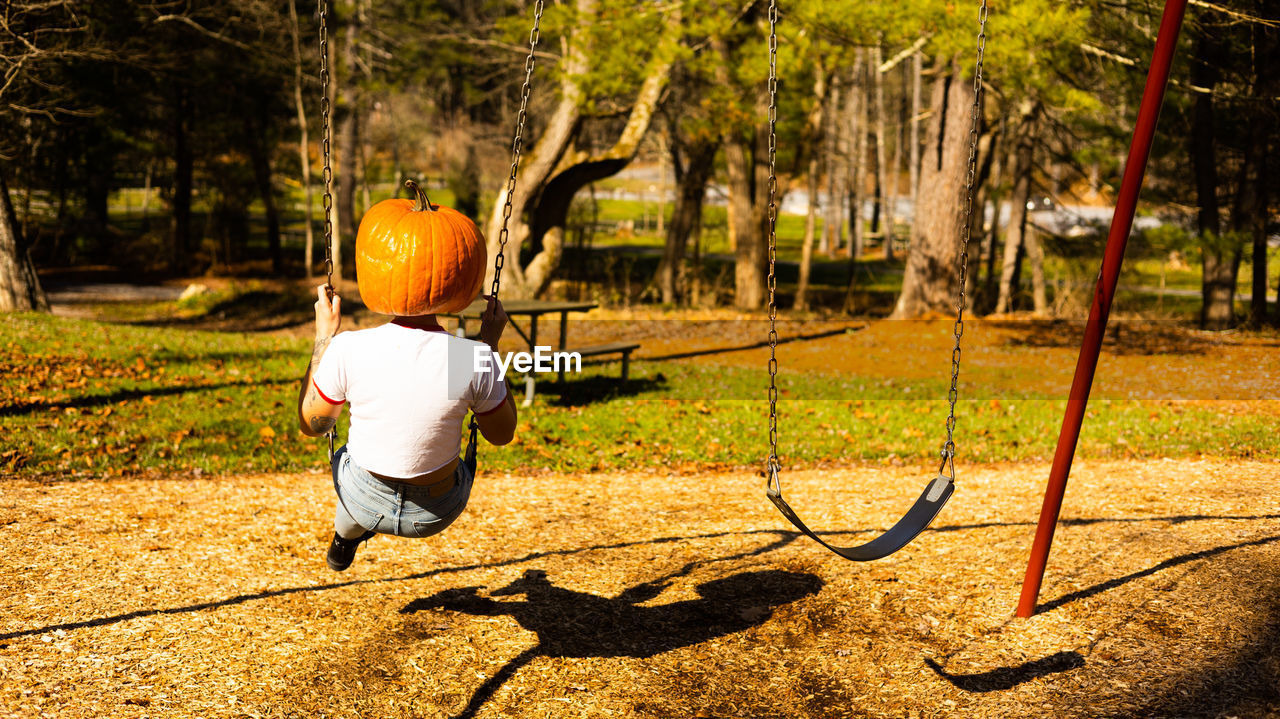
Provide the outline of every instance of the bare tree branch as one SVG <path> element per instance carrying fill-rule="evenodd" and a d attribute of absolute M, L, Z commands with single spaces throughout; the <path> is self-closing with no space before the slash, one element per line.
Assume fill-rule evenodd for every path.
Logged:
<path fill-rule="evenodd" d="M 887 73 L 903 61 L 911 57 L 916 52 L 923 48 L 932 35 L 927 33 L 920 36 L 912 45 L 896 54 L 877 67 L 877 71 L 881 74 Z"/>
<path fill-rule="evenodd" d="M 252 48 L 248 45 L 239 41 L 208 29 L 201 25 L 191 18 L 185 15 L 162 15 L 153 19 L 156 23 L 175 21 L 190 26 L 198 32 L 208 37 L 233 46 L 246 51 L 252 51 Z"/>
<path fill-rule="evenodd" d="M 1280 20 L 1262 17 L 1245 13 L 1214 3 L 1208 2 L 1205 0 L 1188 0 L 1188 4 L 1218 12 L 1233 18 L 1243 23 L 1253 23 L 1269 27 L 1280 27 Z"/>

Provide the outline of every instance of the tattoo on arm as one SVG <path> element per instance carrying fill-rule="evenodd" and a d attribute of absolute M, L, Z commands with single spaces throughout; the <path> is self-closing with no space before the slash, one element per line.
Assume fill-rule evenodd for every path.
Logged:
<path fill-rule="evenodd" d="M 313 371 L 317 367 L 331 339 L 332 338 L 317 338 L 314 345 L 313 352 L 310 363 L 310 367 Z"/>
<path fill-rule="evenodd" d="M 331 339 L 330 337 L 316 338 L 312 355 L 306 371 L 303 376 L 298 398 L 298 409 L 299 419 L 303 421 L 305 407 L 319 401 L 319 395 L 312 381 L 312 376 L 319 365 L 322 357 Z M 308 428 L 317 435 L 326 434 L 335 427 L 338 418 L 312 414 L 303 426 L 304 434 Z"/>

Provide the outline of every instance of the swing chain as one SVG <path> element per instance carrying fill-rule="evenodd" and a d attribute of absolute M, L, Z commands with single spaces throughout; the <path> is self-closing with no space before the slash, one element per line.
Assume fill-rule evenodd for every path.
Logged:
<path fill-rule="evenodd" d="M 325 189 L 323 194 L 326 284 L 331 297 L 333 290 L 332 279 L 333 269 L 332 248 L 333 234 L 332 211 L 333 206 L 332 185 L 333 175 L 331 161 L 331 130 L 330 115 L 331 111 L 329 89 L 330 82 L 327 22 L 327 0 L 318 0 L 319 40 L 321 64 L 320 68 L 321 98 L 323 175 Z"/>
<path fill-rule="evenodd" d="M 769 167 L 768 192 L 768 306 L 769 328 L 768 340 L 770 351 L 768 367 L 770 382 L 768 390 L 769 406 L 769 437 L 770 449 L 767 461 L 768 484 L 770 492 L 782 492 L 778 476 L 780 465 L 777 451 L 778 441 L 778 415 L 777 410 L 778 390 L 776 381 L 778 366 L 776 351 L 778 336 L 776 325 L 777 312 L 776 295 L 777 282 L 776 271 L 776 230 L 777 210 L 776 199 L 777 189 L 776 162 L 777 80 L 777 32 L 778 9 L 776 0 L 770 0 L 768 11 L 769 33 L 769 66 L 768 89 L 769 96 L 768 117 L 768 145 Z"/>
<path fill-rule="evenodd" d="M 535 53 L 540 37 L 540 23 L 544 8 L 544 0 L 536 0 L 534 7 L 534 19 L 529 38 L 529 50 L 525 63 L 525 76 L 521 90 L 521 98 L 512 145 L 512 160 L 508 177 L 502 214 L 502 222 L 498 238 L 498 251 L 495 257 L 494 273 L 491 285 L 491 295 L 496 299 L 499 293 L 501 276 L 505 261 L 504 251 L 509 235 L 509 221 L 513 211 L 513 199 L 520 162 L 524 130 L 527 118 L 527 109 L 536 57 Z M 478 430 L 478 423 L 473 410 L 468 424 L 469 440 L 467 451 L 468 460 L 473 462 Z"/>
<path fill-rule="evenodd" d="M 977 158 L 981 120 L 981 102 L 983 91 L 982 75 L 986 36 L 985 31 L 988 13 L 987 0 L 981 0 L 978 19 L 977 52 L 973 83 L 974 99 L 971 109 L 964 222 L 961 228 L 961 238 L 959 258 L 959 286 L 957 300 L 951 377 L 948 395 L 949 411 L 946 423 L 946 439 L 941 451 L 942 467 L 940 472 L 949 472 L 950 478 L 954 481 L 954 457 L 955 453 L 954 432 L 956 424 L 955 410 L 958 399 L 958 381 L 961 353 L 961 340 L 964 329 L 964 311 L 966 307 L 966 288 L 968 269 L 968 255 L 973 221 Z"/>
<path fill-rule="evenodd" d="M 534 20 L 529 37 L 529 50 L 525 64 L 525 76 L 521 92 L 521 98 L 512 145 L 512 160 L 506 188 L 501 227 L 499 232 L 498 245 L 493 278 L 491 286 L 491 295 L 496 298 L 499 294 L 500 278 L 505 262 L 504 250 L 509 236 L 508 224 L 513 211 L 513 198 L 521 155 L 523 134 L 527 117 L 527 107 L 531 89 L 531 84 L 535 63 L 535 51 L 539 40 L 541 19 L 544 7 L 544 0 L 536 0 L 534 8 Z"/>
<path fill-rule="evenodd" d="M 331 128 L 330 115 L 331 111 L 329 89 L 330 82 L 327 22 L 327 0 L 317 0 L 319 27 L 321 102 L 322 132 L 321 146 L 323 161 L 323 170 L 322 174 L 325 188 L 323 196 L 326 288 L 331 300 L 334 294 L 334 288 L 332 283 L 333 267 L 332 251 L 333 233 L 332 211 L 333 207 L 332 184 L 333 177 L 331 159 Z M 326 433 L 330 465 L 334 461 L 336 428 L 332 428 Z"/>

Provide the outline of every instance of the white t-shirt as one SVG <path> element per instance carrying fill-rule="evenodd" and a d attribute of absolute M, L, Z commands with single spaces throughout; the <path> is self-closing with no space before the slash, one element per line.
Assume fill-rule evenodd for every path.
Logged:
<path fill-rule="evenodd" d="M 498 410 L 507 397 L 506 383 L 497 379 L 497 371 L 476 371 L 478 353 L 486 355 L 479 366 L 497 368 L 488 345 L 455 336 L 439 328 L 424 330 L 391 323 L 374 328 L 340 333 L 333 338 L 313 376 L 314 385 L 324 399 L 334 405 L 349 401 L 351 416 L 347 447 L 352 459 L 364 469 L 384 476 L 410 478 L 436 470 L 458 457 L 462 424 L 469 408 L 481 415 Z"/>

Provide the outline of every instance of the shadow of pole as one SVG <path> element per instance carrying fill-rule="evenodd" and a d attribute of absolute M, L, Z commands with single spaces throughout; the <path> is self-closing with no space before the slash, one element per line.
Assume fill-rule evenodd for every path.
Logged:
<path fill-rule="evenodd" d="M 1085 658 L 1076 651 L 1064 651 L 1049 656 L 1012 667 L 1004 667 L 976 674 L 954 674 L 947 671 L 931 658 L 925 658 L 925 662 L 937 675 L 963 691 L 979 693 L 1008 690 L 1020 684 L 1053 674 L 1071 670 L 1085 666 Z"/>
<path fill-rule="evenodd" d="M 497 672 L 486 680 L 473 694 L 467 705 L 460 714 L 455 715 L 453 719 L 471 719 L 497 691 L 502 685 L 516 674 L 519 670 L 543 653 L 540 646 L 535 646 L 525 650 L 509 661 Z"/>
<path fill-rule="evenodd" d="M 1069 650 L 1011 667 L 1003 667 L 976 674 L 952 674 L 931 658 L 924 659 L 927 666 L 937 675 L 963 691 L 979 693 L 1007 690 L 1026 682 L 1085 666 L 1086 660 L 1078 651 Z M 1064 595 L 1037 608 L 1037 613 L 1053 610 L 1073 602 L 1105 592 L 1141 578 L 1197 560 L 1209 558 L 1237 549 L 1260 546 L 1280 541 L 1280 534 L 1239 543 L 1188 553 L 1167 559 L 1145 569 Z M 1196 705 L 1197 700 L 1187 700 L 1185 694 L 1168 700 L 1183 708 Z M 1280 641 L 1275 626 L 1271 626 L 1265 643 L 1274 648 Z M 1225 677 L 1238 675 L 1240 671 L 1229 672 L 1219 671 L 1221 685 L 1226 685 Z M 1257 668 L 1257 662 L 1252 659 L 1242 659 L 1237 665 Z M 1137 716 L 1173 715 L 1184 716 L 1181 711 L 1168 714 L 1162 712 L 1142 713 Z M 1272 686 L 1271 699 L 1280 698 L 1280 693 Z M 1189 521 L 1190 517 L 1172 517 L 1169 521 Z M 1220 716 L 1221 713 L 1208 712 L 1208 716 Z M 1244 653 L 1250 656 L 1260 653 L 1255 651 Z M 1259 686 L 1268 685 L 1264 680 Z"/>
<path fill-rule="evenodd" d="M 1089 587 L 1072 592 L 1038 606 L 1035 612 L 1037 614 L 1054 610 L 1067 604 L 1105 592 L 1141 578 L 1190 562 L 1215 556 L 1232 550 L 1265 545 L 1280 540 L 1280 534 L 1258 539 L 1189 553 L 1170 558 L 1150 567 L 1127 575 L 1102 582 Z"/>

